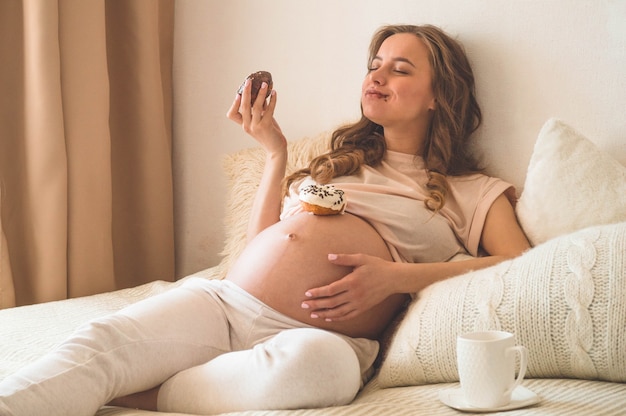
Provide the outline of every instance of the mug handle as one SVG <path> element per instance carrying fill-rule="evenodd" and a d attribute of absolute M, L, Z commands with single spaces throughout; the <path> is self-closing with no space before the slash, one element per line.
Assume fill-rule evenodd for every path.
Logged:
<path fill-rule="evenodd" d="M 524 378 L 527 366 L 527 349 L 523 346 L 515 346 L 507 349 L 506 352 L 507 355 L 513 353 L 517 351 L 520 355 L 520 367 L 517 378 L 513 384 L 504 394 L 506 396 L 510 395 L 516 387 L 520 385 Z"/>

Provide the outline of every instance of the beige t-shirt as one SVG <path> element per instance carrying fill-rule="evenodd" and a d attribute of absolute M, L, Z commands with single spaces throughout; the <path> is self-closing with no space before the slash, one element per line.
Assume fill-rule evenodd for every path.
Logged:
<path fill-rule="evenodd" d="M 346 211 L 367 220 L 384 239 L 395 262 L 444 262 L 460 252 L 478 256 L 480 239 L 487 213 L 495 199 L 504 192 L 513 203 L 516 193 L 511 185 L 499 179 L 480 174 L 458 177 L 448 177 L 450 192 L 442 209 L 436 214 L 426 208 L 424 201 L 429 195 L 425 186 L 428 180 L 423 159 L 409 154 L 387 151 L 382 163 L 377 167 L 363 166 L 359 174 L 334 178 L 331 182 L 334 186 L 344 191 L 347 202 Z M 283 205 L 282 219 L 303 211 L 298 199 L 298 190 L 314 182 L 309 176 L 292 184 Z"/>

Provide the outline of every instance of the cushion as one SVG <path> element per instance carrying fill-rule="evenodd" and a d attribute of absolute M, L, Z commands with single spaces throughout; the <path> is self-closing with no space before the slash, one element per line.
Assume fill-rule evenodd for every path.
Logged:
<path fill-rule="evenodd" d="M 379 376 L 380 384 L 385 387 L 458 381 L 456 362 L 456 338 L 460 333 L 493 329 L 515 332 L 518 344 L 528 347 L 529 360 L 527 370 L 527 378 L 576 378 L 626 382 L 626 222 L 591 227 L 553 239 L 530 250 L 521 256 L 497 265 L 436 283 L 423 290 L 410 305 L 384 353 Z"/>
<path fill-rule="evenodd" d="M 626 221 L 626 168 L 608 154 L 603 152 L 588 139 L 560 120 L 549 119 L 539 133 L 529 165 L 523 190 L 517 205 L 517 213 L 519 220 L 533 246 L 553 238 L 588 226 Z"/>
<path fill-rule="evenodd" d="M 223 169 L 226 175 L 229 192 L 227 196 L 225 220 L 226 232 L 225 246 L 222 253 L 223 257 L 220 267 L 227 271 L 243 250 L 246 243 L 247 226 L 253 201 L 262 175 L 265 161 L 265 151 L 259 147 L 244 149 L 226 156 L 223 161 Z M 327 151 L 330 146 L 330 132 L 323 132 L 315 136 L 302 138 L 288 143 L 287 175 L 308 165 L 311 159 Z"/>

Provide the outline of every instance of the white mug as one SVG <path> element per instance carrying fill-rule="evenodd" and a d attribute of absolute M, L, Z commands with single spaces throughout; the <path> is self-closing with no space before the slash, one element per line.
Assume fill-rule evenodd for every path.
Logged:
<path fill-rule="evenodd" d="M 478 408 L 490 409 L 508 405 L 511 401 L 511 395 L 513 391 L 522 381 L 526 372 L 527 360 L 527 351 L 525 347 L 515 345 L 515 338 L 513 334 L 501 331 L 470 332 L 457 337 L 457 361 L 462 394 L 467 405 Z M 515 377 L 516 351 L 520 356 L 520 367 L 517 378 Z"/>

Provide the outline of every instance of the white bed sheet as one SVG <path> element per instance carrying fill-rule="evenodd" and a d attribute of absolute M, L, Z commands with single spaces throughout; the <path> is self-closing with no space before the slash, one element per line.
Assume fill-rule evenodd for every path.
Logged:
<path fill-rule="evenodd" d="M 125 306 L 144 298 L 160 293 L 179 283 L 154 282 L 134 288 L 87 297 L 16 308 L 0 310 L 0 380 L 53 348 L 64 339 L 78 326 L 88 320 L 114 312 Z M 237 416 L 275 416 L 292 415 L 296 416 L 349 415 L 377 416 L 424 415 L 457 415 L 461 413 L 446 406 L 438 400 L 438 394 L 441 389 L 452 387 L 456 384 L 441 384 L 381 389 L 375 377 L 350 405 L 332 408 L 285 411 L 268 411 L 238 412 Z M 527 408 L 494 414 L 519 415 L 626 415 L 626 384 L 579 380 L 551 379 L 525 380 L 524 385 L 542 398 L 541 403 Z M 130 409 L 103 407 L 96 416 L 140 416 L 164 414 Z M 220 271 L 215 268 L 195 274 L 214 279 Z"/>

